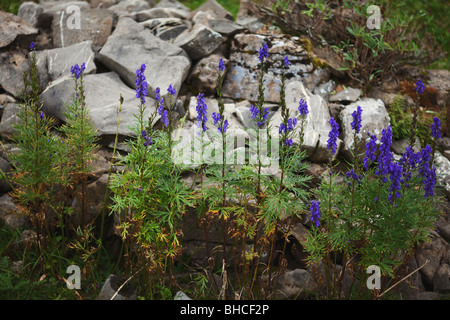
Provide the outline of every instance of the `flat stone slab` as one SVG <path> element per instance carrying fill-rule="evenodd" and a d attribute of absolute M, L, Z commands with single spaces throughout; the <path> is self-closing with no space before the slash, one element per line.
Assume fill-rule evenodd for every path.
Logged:
<path fill-rule="evenodd" d="M 120 94 L 124 100 L 120 117 L 121 119 L 119 126 L 119 135 L 124 136 L 134 136 L 134 133 L 128 128 L 137 122 L 133 114 L 138 114 L 139 108 L 139 100 L 135 97 L 136 92 L 124 84 L 116 73 L 110 72 L 108 73 L 85 75 L 84 80 L 86 103 L 93 124 L 98 136 L 109 136 L 113 137 L 116 133 L 117 122 L 119 113 L 118 111 Z M 63 121 L 65 120 L 66 105 L 71 103 L 74 90 L 74 81 L 72 77 L 65 76 L 53 82 L 40 96 L 43 105 L 43 109 L 46 115 L 52 116 Z M 148 103 L 144 115 L 145 120 L 155 110 L 152 102 Z"/>
<path fill-rule="evenodd" d="M 151 97 L 155 96 L 155 90 L 158 86 L 161 90 L 161 95 L 165 97 L 167 88 L 171 85 L 175 88 L 178 94 L 181 85 L 187 76 L 191 66 L 191 62 L 184 50 L 177 46 L 164 41 L 155 36 L 152 32 L 139 23 L 127 17 L 121 17 L 115 30 L 99 53 L 99 60 L 106 66 L 117 73 L 128 86 L 135 88 L 136 71 L 142 64 L 146 64 L 147 68 L 145 74 L 148 84 L 148 92 Z"/>

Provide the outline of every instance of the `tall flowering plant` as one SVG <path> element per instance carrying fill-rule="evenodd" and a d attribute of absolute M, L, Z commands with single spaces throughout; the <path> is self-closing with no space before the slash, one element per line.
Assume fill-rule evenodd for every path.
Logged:
<path fill-rule="evenodd" d="M 186 205 L 190 203 L 187 191 L 179 181 L 179 175 L 171 160 L 170 132 L 164 131 L 158 131 L 153 129 L 153 121 L 157 112 L 161 115 L 162 121 L 165 125 L 164 113 L 169 111 L 164 109 L 164 101 L 160 94 L 159 87 L 155 91 L 155 112 L 146 120 L 145 113 L 147 106 L 147 86 L 145 74 L 146 67 L 144 63 L 136 72 L 136 97 L 139 101 L 138 106 L 138 112 L 135 116 L 137 121 L 132 128 L 136 138 L 126 141 L 132 152 L 120 158 L 120 164 L 127 168 L 122 172 L 112 176 L 110 188 L 113 194 L 110 214 L 114 214 L 117 222 L 116 228 L 122 238 L 123 244 L 122 250 L 126 271 L 130 274 L 138 273 L 148 289 L 151 297 L 158 297 L 154 291 L 155 286 L 164 286 L 166 281 L 162 274 L 168 271 L 171 276 L 174 260 L 180 251 L 178 223 Z M 176 93 L 171 85 L 168 90 L 169 100 Z M 171 126 L 170 121 L 166 127 L 170 130 Z"/>
<path fill-rule="evenodd" d="M 310 255 L 307 261 L 311 264 L 324 261 L 326 269 L 325 275 L 327 287 L 327 296 L 336 298 L 349 297 L 350 292 L 343 292 L 343 276 L 345 272 L 351 272 L 353 279 L 361 284 L 360 294 L 368 293 L 377 298 L 384 296 L 384 292 L 378 290 L 364 291 L 367 267 L 371 265 L 379 266 L 384 279 L 391 279 L 400 275 L 402 265 L 413 255 L 415 246 L 422 241 L 427 240 L 437 213 L 435 206 L 434 188 L 436 183 L 435 170 L 431 160 L 431 148 L 428 144 L 419 153 L 408 147 L 399 159 L 395 158 L 390 149 L 392 142 L 392 132 L 389 126 L 382 130 L 379 142 L 376 135 L 368 134 L 363 155 L 362 166 L 358 157 L 354 157 L 348 171 L 343 173 L 344 183 L 339 184 L 333 179 L 323 179 L 319 187 L 315 192 L 316 199 L 311 202 L 310 215 L 312 226 L 305 246 Z M 358 108 L 353 115 L 352 129 L 355 133 L 361 131 L 360 119 L 365 110 Z M 332 122 L 332 129 L 329 136 L 329 148 L 333 152 L 336 125 Z M 432 134 L 438 135 L 436 121 L 430 129 Z M 340 261 L 334 261 L 330 258 L 338 253 L 343 257 Z M 334 170 L 328 175 L 333 176 L 340 174 Z M 341 269 L 337 269 L 337 264 L 342 265 Z"/>

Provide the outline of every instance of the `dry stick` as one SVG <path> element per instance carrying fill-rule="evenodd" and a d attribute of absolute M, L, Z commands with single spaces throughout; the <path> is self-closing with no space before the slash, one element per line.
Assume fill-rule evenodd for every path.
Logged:
<path fill-rule="evenodd" d="M 380 298 L 386 293 L 399 284 L 405 280 L 413 274 L 415 273 L 424 267 L 424 266 L 431 260 L 427 259 L 424 264 L 415 270 L 410 273 L 399 281 L 386 290 L 382 293 L 380 294 L 379 298 Z"/>
<path fill-rule="evenodd" d="M 138 270 L 123 283 L 117 290 L 111 298 L 110 300 L 114 300 L 114 299 L 122 288 L 127 284 L 129 280 L 130 280 L 139 272 L 144 268 L 142 267 Z"/>

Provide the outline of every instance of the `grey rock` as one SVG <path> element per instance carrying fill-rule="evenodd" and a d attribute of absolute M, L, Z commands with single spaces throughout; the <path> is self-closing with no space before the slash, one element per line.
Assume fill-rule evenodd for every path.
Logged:
<path fill-rule="evenodd" d="M 173 8 L 181 10 L 189 11 L 189 8 L 184 5 L 180 2 L 175 0 L 161 0 L 154 6 L 157 8 Z"/>
<path fill-rule="evenodd" d="M 400 95 L 394 93 L 386 92 L 380 89 L 380 88 L 375 87 L 371 89 L 368 95 L 369 95 L 369 97 L 376 99 L 381 99 L 384 103 L 387 107 L 388 106 L 394 103 L 395 99 Z"/>
<path fill-rule="evenodd" d="M 403 154 L 410 143 L 409 139 L 400 139 L 402 140 L 397 140 L 392 142 L 391 149 L 393 152 L 399 155 L 403 155 Z M 413 151 L 415 152 L 419 152 L 421 149 L 420 141 L 417 137 L 414 145 L 413 146 Z"/>
<path fill-rule="evenodd" d="M 183 292 L 181 291 L 179 291 L 175 294 L 174 299 L 175 300 L 193 300 Z"/>
<path fill-rule="evenodd" d="M 265 23 L 256 17 L 252 16 L 254 17 L 248 17 L 238 18 L 236 19 L 236 23 L 240 25 L 250 32 L 252 33 L 256 33 L 263 29 L 265 25 Z"/>
<path fill-rule="evenodd" d="M 308 271 L 304 269 L 297 269 L 288 271 L 279 276 L 276 280 L 276 287 L 277 289 L 275 294 L 277 299 L 297 299 L 303 297 L 307 293 L 316 291 L 318 287 L 314 276 Z"/>
<path fill-rule="evenodd" d="M 315 68 L 312 72 L 306 75 L 304 81 L 303 81 L 306 88 L 312 92 L 314 92 L 315 88 L 321 84 L 324 84 L 330 80 L 330 73 L 329 69 L 325 68 Z M 323 98 L 326 100 L 328 99 Z"/>
<path fill-rule="evenodd" d="M 97 9 L 90 9 L 90 8 L 80 13 L 80 22 L 79 29 L 73 27 L 71 23 L 72 16 L 65 11 L 61 11 L 54 13 L 52 26 L 53 34 L 53 43 L 55 47 L 66 47 L 78 43 L 90 40 L 92 41 L 95 47 L 102 47 L 106 42 L 111 33 L 113 25 L 113 14 L 111 10 Z"/>
<path fill-rule="evenodd" d="M 435 161 L 437 186 L 442 190 L 447 199 L 450 199 L 450 160 L 442 155 L 438 152 L 435 152 Z"/>
<path fill-rule="evenodd" d="M 223 59 L 225 66 L 228 64 L 228 59 L 224 58 L 217 54 L 212 54 L 201 59 L 196 63 L 193 69 L 188 78 L 188 82 L 199 92 L 209 94 L 214 94 L 217 89 L 217 81 L 219 73 L 218 65 L 221 58 Z"/>
<path fill-rule="evenodd" d="M 155 88 L 160 87 L 162 96 L 167 97 L 166 90 L 171 84 L 178 93 L 181 85 L 187 77 L 191 64 L 189 59 L 183 49 L 162 40 L 153 35 L 151 31 L 140 24 L 129 18 L 120 18 L 117 26 L 115 30 L 99 53 L 99 59 L 105 66 L 118 73 L 126 84 L 135 89 L 136 70 L 140 68 L 142 64 L 146 64 L 147 70 L 145 74 L 148 85 L 148 91 L 150 96 L 155 97 Z"/>
<path fill-rule="evenodd" d="M 20 212 L 18 208 L 14 202 L 13 203 L 13 199 L 9 194 L 5 194 L 0 197 L 0 219 L 4 221 L 5 223 L 6 218 L 12 214 L 19 214 Z"/>
<path fill-rule="evenodd" d="M 116 294 L 120 287 L 127 279 L 123 280 L 112 273 L 107 279 L 104 284 L 96 300 L 111 300 L 114 296 L 114 300 L 137 300 L 137 294 L 136 289 L 127 283 L 124 287 L 120 289 L 120 291 Z"/>
<path fill-rule="evenodd" d="M 360 89 L 352 88 L 347 88 L 338 93 L 331 95 L 329 99 L 330 102 L 354 102 L 359 99 L 361 95 L 361 91 Z"/>
<path fill-rule="evenodd" d="M 196 24 L 190 29 L 185 31 L 181 34 L 175 39 L 174 44 L 184 49 L 192 60 L 197 60 L 212 53 L 215 50 L 223 43 L 225 39 L 218 33 L 207 27 L 201 24 Z"/>
<path fill-rule="evenodd" d="M 361 119 L 361 127 L 359 135 L 356 138 L 360 140 L 356 147 L 360 150 L 365 150 L 364 146 L 368 137 L 368 133 L 377 135 L 378 141 L 381 137 L 381 132 L 389 126 L 390 120 L 388 113 L 382 101 L 369 98 L 364 98 L 344 107 L 340 114 L 342 138 L 343 142 L 342 149 L 343 154 L 347 159 L 351 159 L 351 151 L 355 146 L 354 135 L 354 131 L 351 126 L 353 120 L 352 113 L 360 106 L 362 110 Z"/>
<path fill-rule="evenodd" d="M 436 146 L 440 147 L 444 150 L 450 150 L 450 137 L 444 136 L 442 136 L 442 137 L 436 140 Z"/>
<path fill-rule="evenodd" d="M 334 119 L 338 119 L 339 117 L 340 112 L 344 109 L 344 106 L 345 105 L 332 103 L 328 105 L 330 113 L 330 114 Z"/>
<path fill-rule="evenodd" d="M 208 24 L 211 29 L 227 37 L 233 37 L 235 34 L 240 33 L 244 31 L 244 27 L 227 19 L 214 19 L 208 21 Z"/>
<path fill-rule="evenodd" d="M 40 29 L 46 29 L 51 28 L 54 16 L 59 13 L 64 11 L 66 16 L 67 15 L 73 16 L 74 12 L 70 10 L 74 8 L 79 8 L 81 15 L 86 11 L 90 9 L 89 3 L 85 1 L 57 1 L 51 0 L 53 1 L 40 1 L 39 5 L 43 7 L 43 12 L 39 16 L 39 20 L 38 25 Z"/>
<path fill-rule="evenodd" d="M 450 105 L 450 70 L 428 70 L 426 71 L 429 78 L 427 85 L 437 89 L 437 105 L 444 107 Z"/>
<path fill-rule="evenodd" d="M 416 259 L 419 266 L 425 265 L 420 271 L 425 288 L 432 288 L 433 286 L 435 276 L 442 262 L 448 263 L 448 259 L 450 252 L 450 245 L 438 235 L 434 233 L 430 241 L 424 243 L 417 248 L 415 254 Z"/>
<path fill-rule="evenodd" d="M 193 14 L 192 20 L 193 24 L 202 24 L 208 27 L 209 27 L 209 22 L 210 20 L 217 19 L 217 15 L 212 11 L 210 10 L 206 10 L 208 11 L 196 11 L 195 14 Z"/>
<path fill-rule="evenodd" d="M 13 126 L 19 122 L 18 111 L 19 113 L 20 109 L 19 105 L 15 103 L 8 103 L 5 107 L 0 123 L 0 135 L 4 138 L 11 139 L 14 135 L 16 133 L 16 129 Z"/>
<path fill-rule="evenodd" d="M 165 41 L 169 41 L 170 40 L 175 39 L 188 28 L 186 25 L 177 25 L 179 26 L 157 28 L 156 36 Z"/>
<path fill-rule="evenodd" d="M 234 36 L 231 48 L 230 61 L 223 87 L 223 93 L 224 97 L 253 101 L 257 101 L 259 85 L 258 83 L 259 73 L 259 66 L 258 51 L 267 37 L 261 35 L 240 33 Z M 280 95 L 281 74 L 284 57 L 287 56 L 291 63 L 287 71 L 286 76 L 288 78 L 302 79 L 313 71 L 313 66 L 301 45 L 299 39 L 295 37 L 287 38 L 280 36 L 268 36 L 268 40 L 273 44 L 269 47 L 268 70 L 263 79 L 264 85 L 264 94 L 266 102 L 279 103 Z"/>
<path fill-rule="evenodd" d="M 110 10 L 117 16 L 125 15 L 129 13 L 152 9 L 150 5 L 147 1 L 143 0 L 126 0 L 124 1 L 120 1 L 116 4 L 112 5 L 107 9 Z"/>
<path fill-rule="evenodd" d="M 5 217 L 4 222 L 7 227 L 11 229 L 18 229 L 24 227 L 27 223 L 28 219 L 24 215 L 20 214 L 10 214 Z"/>
<path fill-rule="evenodd" d="M 38 33 L 38 29 L 35 28 L 29 25 L 25 20 L 18 16 L 6 12 L 0 11 L 0 48 L 2 48 L 15 44 L 25 48 L 28 48 L 31 42 L 34 40 Z"/>
<path fill-rule="evenodd" d="M 225 9 L 215 0 L 208 0 L 202 4 L 199 8 L 194 11 L 194 14 L 199 11 L 206 11 L 210 10 L 214 12 L 215 15 L 219 18 L 231 20 L 233 20 L 233 18 L 232 14 Z"/>
<path fill-rule="evenodd" d="M 153 18 L 145 19 L 140 22 L 140 24 L 149 29 L 152 30 L 158 27 L 171 26 L 176 26 L 184 24 L 180 18 L 169 17 L 165 17 L 163 18 Z"/>
<path fill-rule="evenodd" d="M 133 15 L 130 15 L 130 17 L 135 16 L 135 20 L 142 22 L 146 20 L 152 19 L 169 18 L 175 18 L 187 20 L 190 19 L 190 15 L 189 11 L 173 8 L 158 8 L 154 8 L 137 12 Z"/>
<path fill-rule="evenodd" d="M 94 51 L 92 49 L 92 41 L 89 40 L 63 48 L 58 48 L 47 50 L 39 51 L 36 53 L 36 57 L 38 69 L 38 75 L 41 82 L 39 87 L 46 88 L 49 82 L 51 82 L 62 76 L 71 74 L 70 68 L 76 64 L 80 66 L 85 62 L 86 69 L 84 70 L 84 74 L 90 74 L 95 73 L 97 69 L 94 61 L 95 55 Z"/>
<path fill-rule="evenodd" d="M 10 178 L 11 174 L 12 167 L 11 166 L 7 160 L 1 157 L 0 158 L 0 194 L 4 194 L 12 189 L 10 184 L 8 180 Z"/>
<path fill-rule="evenodd" d="M 30 64 L 28 58 L 28 54 L 21 50 L 14 50 L 10 49 L 0 53 L 0 85 L 4 90 L 12 95 L 17 98 L 19 98 L 21 94 L 24 87 L 23 77 L 23 73 L 29 73 L 30 68 Z"/>
<path fill-rule="evenodd" d="M 40 19 L 39 21 L 40 16 L 44 11 L 44 7 L 34 2 L 23 2 L 20 6 L 18 12 L 18 16 L 20 17 L 27 22 L 30 26 L 34 27 L 38 27 L 39 25 Z"/>
<path fill-rule="evenodd" d="M 121 118 L 119 126 L 119 135 L 124 136 L 134 136 L 133 132 L 128 127 L 135 122 L 134 114 L 138 114 L 138 101 L 135 97 L 135 91 L 126 86 L 121 80 L 117 74 L 113 72 L 108 73 L 85 75 L 84 80 L 86 103 L 93 126 L 98 130 L 96 135 L 107 137 L 114 137 L 116 133 L 116 129 L 118 117 L 119 96 L 122 95 L 124 100 L 122 107 Z M 74 83 L 72 77 L 65 76 L 55 81 L 40 95 L 43 105 L 43 109 L 46 114 L 64 122 L 66 109 L 64 103 L 70 103 L 72 97 Z M 147 117 L 154 111 L 154 106 L 148 104 L 144 116 Z M 109 142 L 106 140 L 103 142 L 107 145 Z"/>
<path fill-rule="evenodd" d="M 441 264 L 437 270 L 433 280 L 433 290 L 434 292 L 445 293 L 450 293 L 450 265 L 448 264 Z"/>
<path fill-rule="evenodd" d="M 336 87 L 336 83 L 332 80 L 329 80 L 328 82 L 321 84 L 314 88 L 314 94 L 321 96 L 326 102 L 327 100 L 328 102 L 330 93 L 334 91 Z"/>

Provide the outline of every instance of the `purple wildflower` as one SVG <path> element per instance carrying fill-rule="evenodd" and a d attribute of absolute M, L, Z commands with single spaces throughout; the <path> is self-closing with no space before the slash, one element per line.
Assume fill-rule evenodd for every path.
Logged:
<path fill-rule="evenodd" d="M 161 117 L 164 110 L 164 99 L 165 98 L 161 97 L 159 102 L 159 106 L 157 110 L 158 113 Z"/>
<path fill-rule="evenodd" d="M 29 47 L 30 49 L 30 51 L 34 51 L 35 49 L 35 43 L 36 42 L 32 41 Z"/>
<path fill-rule="evenodd" d="M 361 119 L 362 110 L 360 106 L 358 106 L 356 110 L 352 113 L 353 122 L 351 124 L 352 129 L 356 131 L 356 133 L 359 133 L 361 128 L 361 124 L 362 118 Z"/>
<path fill-rule="evenodd" d="M 355 174 L 357 173 L 352 169 L 350 171 L 346 173 L 346 177 L 349 179 L 351 178 L 357 182 L 358 182 L 358 185 L 361 181 L 362 177 L 362 175 Z M 349 185 L 351 184 L 350 182 Z"/>
<path fill-rule="evenodd" d="M 44 118 L 44 114 L 42 110 L 40 112 L 40 119 L 43 120 Z"/>
<path fill-rule="evenodd" d="M 147 85 L 146 78 L 144 74 L 146 68 L 146 64 L 142 64 L 140 68 L 136 71 L 136 78 L 135 82 L 136 86 L 136 98 L 140 99 L 142 104 L 146 103 L 145 102 L 145 97 L 147 94 Z"/>
<path fill-rule="evenodd" d="M 389 201 L 392 202 L 395 194 L 396 199 L 401 197 L 401 195 L 399 191 L 401 188 L 401 183 L 403 182 L 402 177 L 402 167 L 399 163 L 395 162 L 391 162 L 390 165 L 389 172 L 390 170 L 390 175 L 389 177 L 391 181 L 390 192 L 389 196 L 388 197 Z"/>
<path fill-rule="evenodd" d="M 214 125 L 217 125 L 221 120 L 221 115 L 218 113 L 213 112 L 212 115 L 212 117 L 214 121 Z"/>
<path fill-rule="evenodd" d="M 222 72 L 226 69 L 225 68 L 224 62 L 222 58 L 220 58 L 219 65 L 218 67 L 221 72 Z"/>
<path fill-rule="evenodd" d="M 164 124 L 166 128 L 169 126 L 169 121 L 168 112 L 169 111 L 165 110 L 162 112 L 161 119 L 161 120 Z"/>
<path fill-rule="evenodd" d="M 143 137 L 145 141 L 144 140 L 143 144 L 145 147 L 152 145 L 153 143 L 150 137 L 148 136 L 147 135 L 146 131 L 144 131 L 146 130 L 142 131 L 142 137 Z"/>
<path fill-rule="evenodd" d="M 160 89 L 158 86 L 155 90 L 155 99 L 156 101 L 160 101 Z"/>
<path fill-rule="evenodd" d="M 379 150 L 380 150 L 380 154 L 378 160 L 379 169 L 378 170 L 375 174 L 379 174 L 384 175 L 388 174 L 391 162 L 392 162 L 393 156 L 390 150 L 390 147 L 392 143 L 392 133 L 391 128 L 389 125 L 388 128 L 382 130 L 382 136 L 380 140 L 381 144 Z M 384 177 L 382 178 L 383 182 L 386 182 L 386 178 Z"/>
<path fill-rule="evenodd" d="M 329 138 L 327 142 L 327 148 L 330 149 L 333 155 L 336 153 L 337 143 L 337 139 L 339 135 L 339 126 L 338 124 L 332 116 L 329 121 L 329 122 L 331 126 L 331 130 L 328 135 Z"/>
<path fill-rule="evenodd" d="M 203 93 L 200 93 L 197 97 L 197 107 L 196 105 L 197 117 L 198 124 L 199 128 L 201 126 L 203 131 L 205 132 L 207 130 L 206 126 L 207 118 L 207 107 Z"/>
<path fill-rule="evenodd" d="M 258 127 L 261 128 L 265 123 L 268 117 L 269 112 L 269 108 L 262 108 L 258 109 L 257 107 L 252 104 L 250 107 L 250 111 L 252 115 L 252 120 L 253 118 L 256 122 Z"/>
<path fill-rule="evenodd" d="M 285 145 L 289 146 L 289 147 L 293 145 L 293 143 L 292 139 L 286 139 L 284 143 L 285 143 Z"/>
<path fill-rule="evenodd" d="M 427 170 L 426 174 L 424 176 L 424 181 L 423 179 L 425 193 L 425 197 L 432 196 L 434 195 L 434 187 L 436 183 L 436 169 L 433 165 L 432 168 Z"/>
<path fill-rule="evenodd" d="M 423 83 L 420 78 L 419 78 L 417 82 L 414 84 L 416 84 L 416 88 L 415 89 L 417 93 L 418 94 L 420 95 L 424 93 L 425 87 Z"/>
<path fill-rule="evenodd" d="M 226 133 L 226 131 L 229 125 L 228 120 L 225 120 L 223 123 L 223 125 L 218 127 L 218 128 L 219 133 L 223 133 L 222 134 Z"/>
<path fill-rule="evenodd" d="M 314 201 L 311 201 L 310 209 L 311 215 L 311 221 L 315 223 L 316 228 L 318 228 L 320 225 L 320 214 L 321 216 L 320 209 L 320 201 L 312 200 Z"/>
<path fill-rule="evenodd" d="M 85 69 L 85 64 L 84 62 L 81 66 L 81 67 L 77 64 L 71 67 L 71 71 L 72 75 L 74 75 L 76 79 L 78 79 L 80 78 L 82 74 Z"/>
<path fill-rule="evenodd" d="M 269 50 L 268 46 L 266 42 L 264 42 L 262 46 L 259 50 L 259 56 L 258 58 L 261 63 L 265 62 L 264 61 L 264 59 L 268 58 L 268 50 Z"/>
<path fill-rule="evenodd" d="M 305 100 L 301 99 L 300 98 L 298 110 L 300 114 L 300 115 L 305 116 L 309 113 L 308 108 L 307 102 Z"/>
<path fill-rule="evenodd" d="M 439 118 L 435 117 L 433 119 L 433 123 L 430 128 L 431 130 L 431 135 L 436 139 L 442 138 L 441 137 L 441 131 L 440 133 L 441 127 L 441 122 Z"/>
<path fill-rule="evenodd" d="M 287 67 L 291 64 L 290 63 L 287 56 L 285 56 L 284 59 L 284 66 Z"/>
<path fill-rule="evenodd" d="M 173 85 L 169 85 L 168 89 L 167 90 L 173 97 L 176 93 L 176 90 L 171 86 Z"/>

